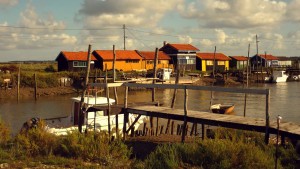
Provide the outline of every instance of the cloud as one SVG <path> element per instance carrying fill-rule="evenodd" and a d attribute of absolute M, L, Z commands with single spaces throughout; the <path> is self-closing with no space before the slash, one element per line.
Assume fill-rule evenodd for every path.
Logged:
<path fill-rule="evenodd" d="M 47 18 L 41 18 L 39 14 L 37 13 L 36 12 L 34 6 L 33 6 L 30 4 L 28 4 L 27 8 L 22 12 L 20 14 L 20 18 L 19 25 L 21 26 L 33 28 L 49 28 L 47 29 L 41 29 L 27 30 L 27 32 L 37 33 L 38 32 L 46 32 L 53 31 L 53 29 L 63 29 L 66 27 L 64 22 L 60 21 L 56 21 L 52 15 L 48 15 Z"/>
<path fill-rule="evenodd" d="M 59 47 L 64 46 L 75 45 L 78 41 L 77 37 L 70 35 L 66 33 L 62 33 L 62 31 L 54 31 L 54 29 L 63 29 L 66 27 L 63 21 L 56 21 L 53 16 L 49 15 L 45 18 L 41 17 L 35 10 L 34 6 L 32 4 L 28 4 L 26 9 L 20 13 L 20 17 L 19 24 L 15 27 L 21 27 L 19 28 L 7 28 L 4 26 L 8 26 L 8 22 L 0 23 L 0 31 L 4 38 L 0 38 L 0 50 L 27 49 L 45 49 L 53 47 Z"/>
<path fill-rule="evenodd" d="M 260 27 L 271 27 L 277 24 L 283 20 L 286 12 L 287 6 L 286 2 L 281 1 L 261 0 L 226 0 L 228 1 L 220 0 L 201 0 L 187 4 L 183 7 L 178 8 L 180 13 L 183 17 L 197 20 L 201 24 L 205 25 L 206 27 L 213 28 L 243 28 L 241 29 Z"/>
<path fill-rule="evenodd" d="M 100 28 L 104 26 L 120 26 L 124 24 L 132 26 L 147 27 L 155 27 L 160 19 L 168 12 L 174 10 L 178 4 L 183 3 L 183 0 L 156 1 L 150 0 L 142 0 L 144 1 L 136 0 L 107 0 L 103 1 L 95 0 L 85 0 L 81 8 L 78 12 L 79 15 L 83 16 L 82 21 L 84 21 L 87 27 L 96 27 Z"/>
<path fill-rule="evenodd" d="M 3 6 L 13 6 L 18 4 L 19 2 L 19 0 L 0 0 L 0 5 Z"/>

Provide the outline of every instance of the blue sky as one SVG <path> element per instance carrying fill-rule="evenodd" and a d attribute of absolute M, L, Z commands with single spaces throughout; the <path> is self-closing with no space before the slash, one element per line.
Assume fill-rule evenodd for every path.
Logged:
<path fill-rule="evenodd" d="M 156 47 L 161 48 L 164 40 L 170 43 L 190 43 L 204 52 L 213 52 L 216 45 L 218 51 L 230 56 L 235 55 L 242 55 L 247 56 L 248 44 L 250 44 L 250 55 L 256 54 L 255 35 L 258 35 L 258 46 L 259 53 L 265 53 L 277 56 L 299 56 L 300 42 L 300 0 L 182 0 L 81 0 L 0 0 L 0 62 L 20 60 L 54 60 L 60 51 L 86 51 L 90 43 L 93 50 L 110 49 L 116 44 L 116 49 L 123 49 L 123 24 L 126 24 L 126 50 L 143 50 L 154 51 Z"/>

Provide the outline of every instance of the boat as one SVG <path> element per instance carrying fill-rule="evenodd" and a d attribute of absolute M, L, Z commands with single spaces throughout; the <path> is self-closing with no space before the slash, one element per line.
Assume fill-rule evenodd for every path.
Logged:
<path fill-rule="evenodd" d="M 224 114 L 229 114 L 233 112 L 235 106 L 233 105 L 235 104 L 215 104 L 211 106 L 211 109 L 213 113 Z"/>
<path fill-rule="evenodd" d="M 288 78 L 288 76 L 285 71 L 273 71 L 271 78 L 271 82 L 276 83 L 282 82 L 286 82 Z"/>
<path fill-rule="evenodd" d="M 108 101 L 107 97 L 96 97 L 86 96 L 84 99 L 84 107 L 85 119 L 83 127 L 82 125 L 82 130 L 108 131 L 108 115 L 104 109 L 108 106 Z M 70 132 L 78 130 L 78 127 L 81 97 L 71 97 L 72 103 L 72 112 L 69 116 L 44 119 L 46 121 L 47 127 L 46 126 L 47 131 L 56 135 L 66 135 Z M 124 122 L 124 114 L 112 113 L 110 116 L 110 123 L 112 134 L 115 135 L 118 133 L 118 135 L 122 135 L 122 129 Z M 136 129 L 142 124 L 146 121 L 147 117 L 142 115 L 135 124 Z M 136 119 L 137 115 L 129 114 L 129 120 L 127 125 L 130 126 Z M 112 99 L 109 99 L 109 104 L 114 104 L 116 100 Z M 116 131 L 116 119 L 118 115 L 118 131 Z"/>

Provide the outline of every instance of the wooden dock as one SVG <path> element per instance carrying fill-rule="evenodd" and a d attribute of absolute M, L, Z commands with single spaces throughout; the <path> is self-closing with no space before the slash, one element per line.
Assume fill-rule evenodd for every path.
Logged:
<path fill-rule="evenodd" d="M 107 83 L 103 84 L 95 83 L 91 83 L 90 86 L 95 87 L 104 87 L 108 91 L 109 88 L 124 87 L 125 91 L 123 108 L 124 118 L 123 135 L 124 139 L 135 123 L 142 115 L 150 116 L 150 119 L 154 117 L 183 121 L 183 129 L 185 129 L 188 121 L 194 124 L 202 124 L 202 132 L 205 125 L 220 126 L 228 128 L 261 132 L 265 134 L 265 141 L 267 145 L 269 142 L 270 134 L 278 134 L 278 130 L 283 142 L 285 137 L 293 139 L 300 140 L 300 125 L 290 122 L 281 121 L 279 129 L 277 121 L 271 121 L 269 112 L 270 102 L 270 93 L 269 89 L 232 88 L 219 87 L 205 86 L 184 85 L 170 84 L 148 84 L 126 83 Z M 188 90 L 202 90 L 214 92 L 220 92 L 241 93 L 245 95 L 244 109 L 246 109 L 246 103 L 247 95 L 261 95 L 265 96 L 265 119 L 260 118 L 246 117 L 245 113 L 244 111 L 244 116 L 226 115 L 200 111 L 188 110 Z M 164 107 L 151 105 L 145 105 L 141 106 L 136 104 L 128 104 L 128 89 L 134 87 L 152 89 L 152 102 L 155 102 L 155 89 L 159 88 L 162 89 L 184 90 L 184 98 L 182 98 L 184 104 L 183 109 L 176 109 L 168 107 Z M 137 119 L 127 129 L 128 115 L 129 113 L 138 114 Z M 182 135 L 182 140 L 183 142 L 187 131 L 183 130 Z M 108 105 L 108 115 L 111 109 Z M 109 98 L 109 93 L 107 93 L 107 97 Z"/>
<path fill-rule="evenodd" d="M 243 130 L 255 131 L 264 133 L 266 130 L 266 120 L 261 118 L 256 118 L 231 115 L 218 114 L 207 112 L 195 111 L 189 110 L 186 118 L 187 122 L 193 123 L 210 125 Z M 173 109 L 168 107 L 148 106 L 130 106 L 126 109 L 126 113 L 130 113 L 149 116 L 175 120 L 182 121 L 184 120 L 184 109 Z M 290 122 L 281 122 L 280 124 L 279 133 L 282 137 L 286 137 L 294 139 L 300 140 L 300 125 Z M 271 134 L 277 134 L 278 130 L 277 129 L 277 121 L 270 121 L 269 132 Z"/>

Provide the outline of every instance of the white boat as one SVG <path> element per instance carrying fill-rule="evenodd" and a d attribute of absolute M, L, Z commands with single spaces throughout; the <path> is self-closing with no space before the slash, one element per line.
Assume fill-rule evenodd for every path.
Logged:
<path fill-rule="evenodd" d="M 88 96 L 84 98 L 85 116 L 85 121 L 82 127 L 83 131 L 87 129 L 88 130 L 103 131 L 108 131 L 108 117 L 104 111 L 97 109 L 97 107 L 102 106 L 108 106 L 108 101 L 106 97 L 88 97 Z M 72 112 L 69 116 L 65 117 L 61 117 L 46 119 L 47 129 L 48 132 L 53 133 L 57 135 L 66 135 L 70 132 L 78 130 L 79 115 L 80 109 L 80 103 L 81 97 L 75 97 L 71 98 L 72 102 Z M 116 131 L 116 115 L 110 115 L 110 121 L 111 131 L 115 136 L 117 132 L 121 136 L 122 134 L 122 130 L 124 122 L 124 114 L 118 114 L 118 131 Z M 146 116 L 141 116 L 135 124 L 136 129 L 142 124 L 146 121 Z M 127 127 L 131 125 L 134 122 L 137 115 L 129 114 L 129 121 Z M 116 100 L 112 99 L 108 99 L 110 104 L 114 104 Z"/>
<path fill-rule="evenodd" d="M 281 82 L 286 82 L 288 77 L 288 76 L 285 71 L 273 71 L 272 78 L 271 76 L 272 82 L 276 83 Z"/>

